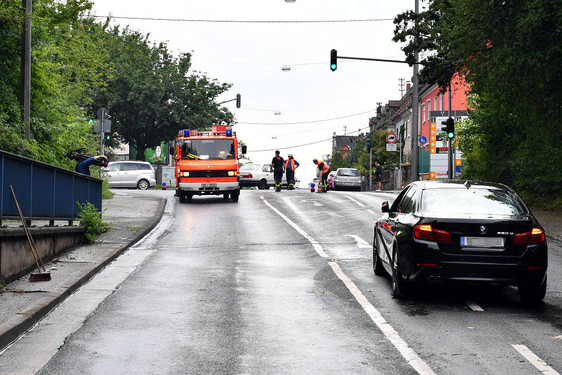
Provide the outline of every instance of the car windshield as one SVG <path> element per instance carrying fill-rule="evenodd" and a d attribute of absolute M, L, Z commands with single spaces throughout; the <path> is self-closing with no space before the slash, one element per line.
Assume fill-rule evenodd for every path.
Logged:
<path fill-rule="evenodd" d="M 345 176 L 354 177 L 358 177 L 359 175 L 359 171 L 356 169 L 340 169 L 338 173 L 339 176 Z"/>
<path fill-rule="evenodd" d="M 182 159 L 208 160 L 211 159 L 235 159 L 234 140 L 232 139 L 194 139 L 184 141 L 182 148 Z"/>
<path fill-rule="evenodd" d="M 490 214 L 503 215 L 521 215 L 528 212 L 518 197 L 509 191 L 484 188 L 476 188 L 466 189 L 432 189 L 424 190 L 422 198 L 422 209 L 424 215 L 449 216 L 453 213 L 475 215 L 486 215 Z"/>
<path fill-rule="evenodd" d="M 253 171 L 259 169 L 260 165 L 258 164 L 246 164 L 240 167 L 240 171 Z"/>

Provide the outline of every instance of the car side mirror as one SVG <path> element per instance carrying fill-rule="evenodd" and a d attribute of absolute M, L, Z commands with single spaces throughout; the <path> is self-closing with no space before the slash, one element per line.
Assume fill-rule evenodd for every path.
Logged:
<path fill-rule="evenodd" d="M 184 159 L 187 154 L 187 146 L 185 143 L 183 146 L 182 144 L 181 153 L 182 157 L 184 157 Z"/>
<path fill-rule="evenodd" d="M 390 209 L 388 201 L 385 201 L 382 203 L 381 210 L 383 213 L 387 213 L 390 212 Z"/>
<path fill-rule="evenodd" d="M 175 147 L 169 147 L 169 154 L 173 156 L 175 156 Z"/>
<path fill-rule="evenodd" d="M 248 146 L 244 145 L 240 148 L 242 149 L 242 153 L 243 155 L 247 153 L 247 147 Z"/>

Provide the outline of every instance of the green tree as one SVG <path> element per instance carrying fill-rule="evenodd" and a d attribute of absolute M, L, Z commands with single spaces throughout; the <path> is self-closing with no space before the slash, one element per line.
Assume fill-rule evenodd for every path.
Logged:
<path fill-rule="evenodd" d="M 421 54 L 424 68 L 421 72 L 422 82 L 437 83 L 444 89 L 457 71 L 470 85 L 474 96 L 472 117 L 473 121 L 467 129 L 474 133 L 463 155 L 467 158 L 466 175 L 511 184 L 522 193 L 538 196 L 562 196 L 562 153 L 555 136 L 561 131 L 562 107 L 559 102 L 562 90 L 562 1 L 524 0 L 512 2 L 469 0 L 450 1 L 446 0 L 432 0 L 421 14 L 406 12 L 396 17 L 395 41 L 406 42 L 405 49 L 408 61 L 413 62 L 413 54 L 417 49 Z"/>
<path fill-rule="evenodd" d="M 180 129 L 207 129 L 214 123 L 225 121 L 230 122 L 234 119 L 230 112 L 218 106 L 214 101 L 218 96 L 230 88 L 231 84 L 222 84 L 203 75 L 189 74 L 191 63 L 191 55 L 185 52 L 176 58 L 172 55 L 165 43 L 153 44 L 149 41 L 149 36 L 127 29 L 113 28 L 110 33 L 111 37 L 108 48 L 111 59 L 111 64 L 106 76 L 107 84 L 104 88 L 96 92 L 94 105 L 107 107 L 114 124 L 114 130 L 118 139 L 127 143 L 138 150 L 137 158 L 143 159 L 145 150 L 159 145 L 161 141 L 172 140 Z"/>
<path fill-rule="evenodd" d="M 64 167 L 73 168 L 75 164 L 64 156 L 69 149 L 85 147 L 92 151 L 96 145 L 85 120 L 85 106 L 88 102 L 90 89 L 101 83 L 95 72 L 102 70 L 103 61 L 103 52 L 99 58 L 92 55 L 93 38 L 100 35 L 91 32 L 96 28 L 102 30 L 91 22 L 87 25 L 80 17 L 91 8 L 91 3 L 85 0 L 62 2 L 47 0 L 37 0 L 33 3 L 32 26 L 32 61 L 31 120 L 31 138 L 29 142 L 22 140 L 23 128 L 19 98 L 20 93 L 21 43 L 22 20 L 24 12 L 21 1 L 13 0 L 2 0 L 0 4 L 0 74 L 3 78 L 0 82 L 0 148 L 12 152 Z"/>

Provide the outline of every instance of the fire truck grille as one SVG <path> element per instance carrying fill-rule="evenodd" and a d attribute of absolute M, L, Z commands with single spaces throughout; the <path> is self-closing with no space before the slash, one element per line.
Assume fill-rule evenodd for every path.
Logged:
<path fill-rule="evenodd" d="M 197 178 L 202 178 L 223 177 L 228 177 L 228 171 L 224 170 L 210 170 L 206 171 L 189 171 L 190 177 Z"/>

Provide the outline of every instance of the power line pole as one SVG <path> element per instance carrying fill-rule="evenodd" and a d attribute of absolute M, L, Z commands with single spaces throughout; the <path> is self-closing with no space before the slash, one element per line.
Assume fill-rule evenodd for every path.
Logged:
<path fill-rule="evenodd" d="M 411 151 L 411 180 L 416 182 L 419 178 L 418 169 L 418 162 L 419 158 L 418 151 L 418 107 L 419 103 L 418 70 L 418 61 L 419 55 L 416 49 L 414 56 L 415 63 L 414 63 L 412 80 L 413 84 L 412 107 L 412 128 Z M 415 0 L 415 14 L 419 14 L 419 0 Z"/>
<path fill-rule="evenodd" d="M 31 80 L 31 24 L 32 0 L 22 0 L 22 4 L 25 11 L 25 16 L 23 24 L 21 59 L 21 103 L 23 114 L 24 126 L 24 138 L 29 141 L 30 139 L 30 102 Z"/>

